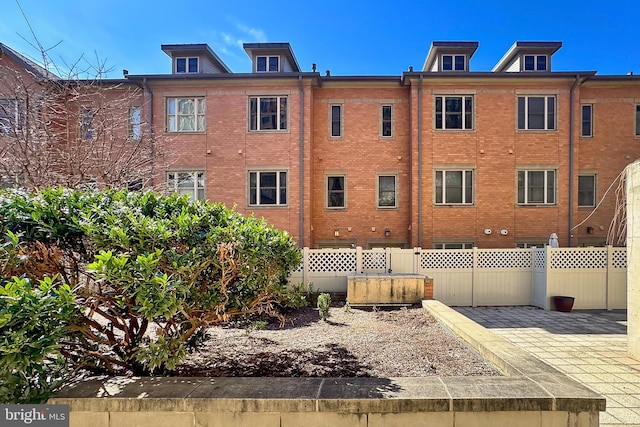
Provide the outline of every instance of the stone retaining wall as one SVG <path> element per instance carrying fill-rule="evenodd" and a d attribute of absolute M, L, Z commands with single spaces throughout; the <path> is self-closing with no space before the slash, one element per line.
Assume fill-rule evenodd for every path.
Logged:
<path fill-rule="evenodd" d="M 506 374 L 502 377 L 337 378 L 115 378 L 107 380 L 89 380 L 64 389 L 48 402 L 54 404 L 70 404 L 70 427 L 131 427 L 135 426 L 176 427 L 262 426 L 269 427 L 330 427 L 481 426 L 544 426 L 595 427 L 599 425 L 599 411 L 604 411 L 606 402 L 603 397 L 437 301 L 424 301 L 422 305 L 444 325 L 457 333 Z"/>
<path fill-rule="evenodd" d="M 368 273 L 351 275 L 347 277 L 347 301 L 351 304 L 414 304 L 418 303 L 423 299 L 429 299 L 433 298 L 433 279 L 420 274 L 387 274 Z"/>

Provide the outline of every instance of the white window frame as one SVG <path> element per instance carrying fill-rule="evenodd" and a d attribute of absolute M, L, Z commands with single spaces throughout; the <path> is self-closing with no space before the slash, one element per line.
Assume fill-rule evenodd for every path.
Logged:
<path fill-rule="evenodd" d="M 467 59 L 465 54 L 442 54 L 440 57 L 440 67 L 441 71 L 466 71 L 467 67 Z M 444 69 L 444 57 L 451 57 L 451 69 Z M 456 58 L 460 58 L 461 56 L 463 64 L 463 69 L 456 69 Z"/>
<path fill-rule="evenodd" d="M 578 197 L 577 201 L 578 203 L 578 207 L 586 207 L 591 208 L 595 207 L 596 203 L 597 175 L 594 173 L 580 173 L 578 176 Z M 593 200 L 591 204 L 580 204 L 580 191 L 591 191 Z M 592 188 L 586 189 L 581 189 L 580 182 L 580 178 L 585 178 L 587 177 L 592 178 Z"/>
<path fill-rule="evenodd" d="M 476 243 L 473 242 L 468 241 L 466 242 L 434 242 L 434 249 L 443 250 L 458 250 L 473 249 Z"/>
<path fill-rule="evenodd" d="M 249 122 L 248 127 L 250 132 L 271 132 L 288 131 L 288 124 L 289 120 L 288 113 L 289 107 L 288 96 L 266 95 L 264 96 L 249 96 L 248 109 L 248 115 Z M 276 118 L 277 128 L 273 129 L 269 128 L 265 129 L 260 128 L 261 123 L 260 118 L 262 113 L 261 110 L 261 99 L 276 99 Z M 251 107 L 253 99 L 255 101 L 256 105 L 255 124 L 253 119 Z M 283 116 L 282 107 L 282 100 L 285 99 L 284 126 L 282 128 L 282 120 Z M 255 125 L 255 129 L 251 127 Z"/>
<path fill-rule="evenodd" d="M 168 97 L 166 100 L 166 126 L 167 132 L 174 133 L 198 133 L 206 131 L 206 97 Z M 193 102 L 193 113 L 186 114 L 179 112 L 180 101 L 189 101 Z M 192 117 L 194 122 L 194 129 L 180 129 L 180 117 Z M 171 114 L 172 108 L 173 103 L 173 114 Z"/>
<path fill-rule="evenodd" d="M 516 173 L 516 200 L 517 204 L 522 206 L 529 205 L 545 205 L 552 206 L 556 205 L 557 195 L 557 173 L 556 169 L 518 169 Z M 531 201 L 529 181 L 532 173 L 543 173 L 543 201 Z M 522 187 L 523 191 L 523 199 L 520 198 L 520 177 L 521 173 L 523 177 L 523 183 Z M 549 194 L 549 174 L 552 174 L 552 188 L 551 197 Z"/>
<path fill-rule="evenodd" d="M 516 242 L 515 248 L 519 248 L 523 249 L 538 248 L 543 248 L 547 246 L 548 246 L 548 238 L 547 240 L 539 239 L 541 240 L 534 239 L 529 241 Z"/>
<path fill-rule="evenodd" d="M 380 110 L 380 138 L 394 138 L 394 105 L 386 103 L 388 104 L 382 104 Z M 389 134 L 385 136 L 385 124 L 388 120 L 388 124 Z M 388 109 L 389 113 L 389 118 L 385 120 L 385 109 Z"/>
<path fill-rule="evenodd" d="M 279 55 L 258 55 L 257 57 L 256 55 L 255 68 L 256 73 L 260 73 L 279 72 L 281 68 L 281 59 Z M 277 59 L 278 64 L 277 69 L 278 70 L 270 70 L 270 63 L 271 59 Z M 259 59 L 261 58 L 265 58 L 265 69 L 260 71 L 259 66 Z"/>
<path fill-rule="evenodd" d="M 248 179 L 247 183 L 248 187 L 248 206 L 257 207 L 280 207 L 288 205 L 289 193 L 289 187 L 288 182 L 289 174 L 287 169 L 279 169 L 277 170 L 250 170 L 248 173 Z M 275 174 L 275 203 L 263 203 L 261 195 L 260 177 L 264 174 Z M 252 186 L 252 175 L 255 175 L 255 190 Z M 255 203 L 252 203 L 252 192 L 255 192 Z M 284 190 L 284 201 L 282 201 L 282 190 Z"/>
<path fill-rule="evenodd" d="M 434 204 L 439 206 L 446 205 L 461 205 L 470 206 L 474 204 L 475 188 L 475 171 L 472 169 L 438 169 L 434 171 L 435 176 L 434 179 Z M 461 192 L 462 202 L 448 202 L 447 199 L 446 173 L 460 173 L 462 178 L 462 185 Z M 469 173 L 471 177 L 470 201 L 468 201 L 467 188 L 467 181 Z M 437 182 L 439 173 L 441 176 L 441 187 L 438 189 Z M 439 192 L 443 193 L 440 195 L 441 201 L 438 201 Z"/>
<path fill-rule="evenodd" d="M 325 208 L 329 210 L 345 210 L 347 207 L 347 179 L 346 174 L 342 173 L 327 173 L 325 177 L 325 187 L 326 191 L 325 196 Z M 342 206 L 330 206 L 331 194 L 334 193 L 339 193 L 342 192 L 343 202 Z M 342 183 L 343 187 L 341 191 L 339 190 L 332 190 L 329 186 L 331 178 L 342 178 Z"/>
<path fill-rule="evenodd" d="M 549 71 L 549 66 L 550 60 L 549 55 L 543 54 L 523 54 L 521 59 L 522 63 L 522 71 Z M 533 57 L 534 64 L 533 65 L 533 69 L 526 69 L 526 57 Z M 543 69 L 539 68 L 538 59 L 540 57 L 545 57 L 545 68 Z"/>
<path fill-rule="evenodd" d="M 330 103 L 329 106 L 329 139 L 341 139 L 343 136 L 344 109 L 342 104 L 338 103 Z M 334 119 L 333 114 L 334 108 L 339 108 L 339 134 L 335 135 L 334 132 Z"/>
<path fill-rule="evenodd" d="M 138 106 L 135 106 L 130 109 L 129 114 L 129 136 L 131 140 L 137 141 L 142 139 L 142 108 Z"/>
<path fill-rule="evenodd" d="M 10 133 L 10 132 L 22 130 L 24 126 L 23 120 L 21 120 L 20 109 L 21 111 L 20 102 L 17 98 L 0 98 L 0 135 Z"/>
<path fill-rule="evenodd" d="M 379 209 L 398 209 L 398 177 L 397 173 L 392 173 L 380 172 L 376 174 L 376 207 Z M 393 191 L 394 195 L 393 205 L 381 205 L 381 189 L 380 182 L 382 178 L 388 178 L 391 177 L 394 179 L 394 187 Z"/>
<path fill-rule="evenodd" d="M 452 131 L 470 131 L 474 130 L 474 108 L 475 100 L 473 95 L 436 95 L 434 98 L 434 129 Z M 456 112 L 447 112 L 447 99 L 459 98 L 461 105 L 461 128 L 447 127 L 447 114 L 459 114 Z M 471 111 L 467 112 L 467 101 L 469 98 L 471 102 Z M 437 111 L 438 100 L 440 101 L 441 111 Z M 467 115 L 470 114 L 470 119 L 471 123 L 468 123 Z M 438 125 L 438 117 L 440 120 L 440 125 Z"/>
<path fill-rule="evenodd" d="M 518 95 L 516 99 L 516 126 L 517 130 L 536 131 L 552 131 L 556 130 L 556 125 L 558 112 L 556 95 Z M 542 98 L 544 103 L 543 120 L 544 124 L 543 128 L 531 128 L 529 123 L 530 119 L 529 104 L 532 98 Z M 520 127 L 521 104 L 519 100 L 524 99 L 524 120 L 523 127 Z M 550 113 L 549 109 L 549 100 L 553 100 L 553 113 Z M 550 118 L 550 114 L 553 116 Z"/>
<path fill-rule="evenodd" d="M 580 131 L 580 136 L 583 138 L 593 138 L 593 104 L 582 104 L 580 110 L 581 114 Z M 589 108 L 588 115 L 588 133 L 584 133 L 585 119 L 585 108 Z"/>
<path fill-rule="evenodd" d="M 178 74 L 195 74 L 199 73 L 200 69 L 200 58 L 198 57 L 176 57 L 175 60 L 175 73 Z M 178 61 L 179 61 L 184 59 L 185 63 L 185 71 L 179 71 L 178 68 Z M 192 60 L 195 59 L 196 61 L 196 71 L 191 71 L 189 70 L 190 60 Z"/>
<path fill-rule="evenodd" d="M 167 193 L 177 193 L 183 195 L 189 195 L 191 200 L 205 200 L 205 172 L 201 170 L 195 170 L 189 171 L 179 170 L 177 171 L 167 171 L 166 177 L 167 189 Z M 186 178 L 186 175 L 189 175 L 193 183 L 193 187 L 180 187 L 181 178 Z"/>

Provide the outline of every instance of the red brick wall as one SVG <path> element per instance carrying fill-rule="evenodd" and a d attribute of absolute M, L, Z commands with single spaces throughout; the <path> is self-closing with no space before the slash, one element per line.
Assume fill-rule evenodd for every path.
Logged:
<path fill-rule="evenodd" d="M 224 203 L 244 214 L 253 213 L 279 228 L 288 230 L 295 240 L 300 241 L 300 224 L 299 220 L 300 204 L 300 167 L 299 163 L 300 137 L 299 119 L 300 109 L 300 92 L 296 80 L 279 81 L 275 83 L 265 80 L 253 80 L 237 85 L 230 85 L 225 82 L 204 82 L 199 85 L 171 83 L 172 87 L 157 86 L 153 88 L 154 100 L 154 127 L 156 135 L 165 138 L 167 166 L 156 174 L 156 182 L 164 183 L 166 170 L 206 170 L 206 198 L 211 201 Z M 166 102 L 167 97 L 206 96 L 206 132 L 191 134 L 171 133 L 165 132 Z M 288 172 L 288 202 L 286 206 L 254 207 L 248 205 L 248 171 L 253 170 L 259 171 L 277 168 Z M 269 95 L 288 96 L 288 129 L 283 131 L 248 132 L 248 99 L 249 95 Z M 307 121 L 310 116 L 310 90 L 306 88 L 307 96 L 305 100 L 305 115 Z M 309 142 L 309 130 L 305 130 L 305 144 Z M 305 231 L 307 240 L 309 231 Z"/>
<path fill-rule="evenodd" d="M 313 204 L 314 241 L 334 238 L 334 230 L 339 229 L 340 239 L 355 240 L 356 244 L 365 247 L 370 243 L 393 242 L 397 244 L 410 243 L 409 228 L 410 179 L 409 138 L 409 116 L 408 89 L 397 84 L 381 83 L 356 88 L 338 83 L 324 83 L 322 88 L 316 89 L 314 97 L 313 142 L 313 155 L 312 159 L 314 195 Z M 325 175 L 330 172 L 341 172 L 346 174 L 347 207 L 343 210 L 326 210 L 326 188 Z M 377 173 L 397 175 L 397 209 L 378 209 L 376 203 L 376 181 Z M 343 105 L 343 136 L 337 140 L 329 137 L 329 106 L 332 102 Z M 394 130 L 392 139 L 380 137 L 380 113 L 382 104 L 393 104 Z M 385 229 L 390 230 L 390 237 L 385 236 Z"/>

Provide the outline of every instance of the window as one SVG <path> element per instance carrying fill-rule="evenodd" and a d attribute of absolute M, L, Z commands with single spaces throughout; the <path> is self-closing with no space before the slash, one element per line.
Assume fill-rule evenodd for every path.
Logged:
<path fill-rule="evenodd" d="M 16 99 L 10 98 L 0 99 L 0 134 L 5 134 L 14 131 L 23 129 L 25 119 L 24 114 L 24 105 Z"/>
<path fill-rule="evenodd" d="M 473 249 L 474 245 L 474 243 L 470 242 L 463 242 L 461 243 L 435 243 L 434 245 L 434 249 L 449 249 L 447 250 L 454 249 Z"/>
<path fill-rule="evenodd" d="M 133 180 L 132 180 L 127 183 L 127 190 L 130 191 L 141 191 L 143 188 L 143 179 L 141 178 L 137 178 Z"/>
<path fill-rule="evenodd" d="M 287 172 L 283 171 L 254 171 L 249 173 L 249 204 L 254 206 L 265 205 L 287 205 Z"/>
<path fill-rule="evenodd" d="M 548 244 L 548 237 L 545 241 L 545 239 L 540 239 L 528 241 L 524 241 L 518 242 L 516 244 L 516 248 L 543 248 L 547 246 Z"/>
<path fill-rule="evenodd" d="M 442 58 L 442 63 L 441 67 L 442 71 L 465 71 L 465 55 L 442 55 L 441 60 Z"/>
<path fill-rule="evenodd" d="M 397 199 L 396 195 L 397 191 L 396 180 L 396 175 L 379 175 L 377 183 L 377 208 L 397 208 Z"/>
<path fill-rule="evenodd" d="M 141 114 L 141 107 L 133 107 L 130 111 L 130 118 L 129 135 L 132 140 L 140 140 L 142 137 Z"/>
<path fill-rule="evenodd" d="M 393 112 L 392 105 L 381 105 L 381 137 L 393 137 Z"/>
<path fill-rule="evenodd" d="M 187 172 L 168 172 L 167 177 L 168 191 L 177 193 L 181 195 L 188 195 L 191 200 L 204 200 L 205 195 L 204 184 L 204 171 L 191 171 Z"/>
<path fill-rule="evenodd" d="M 636 137 L 640 137 L 640 105 L 636 105 L 635 124 L 635 133 Z"/>
<path fill-rule="evenodd" d="M 346 199 L 345 178 L 344 174 L 339 176 L 327 176 L 327 208 L 332 209 L 344 209 L 346 206 Z"/>
<path fill-rule="evenodd" d="M 555 170 L 537 170 L 533 171 L 527 170 L 521 170 L 517 172 L 517 190 L 518 204 L 555 204 Z"/>
<path fill-rule="evenodd" d="M 79 134 L 80 138 L 87 140 L 91 140 L 93 137 L 94 128 L 93 127 L 94 112 L 90 109 L 86 107 L 83 107 L 80 119 L 80 125 Z"/>
<path fill-rule="evenodd" d="M 337 138 L 342 136 L 342 105 L 330 105 L 330 136 L 333 138 Z"/>
<path fill-rule="evenodd" d="M 434 173 L 436 174 L 435 181 L 436 190 L 435 193 L 435 200 L 436 204 L 473 204 L 473 170 L 441 170 Z"/>
<path fill-rule="evenodd" d="M 205 98 L 167 98 L 167 120 L 169 132 L 201 132 L 205 130 L 205 125 L 206 103 Z"/>
<path fill-rule="evenodd" d="M 257 56 L 256 59 L 256 72 L 279 72 L 279 56 Z"/>
<path fill-rule="evenodd" d="M 593 105 L 582 105 L 581 110 L 581 137 L 593 137 L 593 128 L 592 111 Z"/>
<path fill-rule="evenodd" d="M 473 96 L 435 96 L 435 123 L 436 129 L 456 129 L 469 130 L 473 129 Z"/>
<path fill-rule="evenodd" d="M 250 111 L 250 122 L 249 129 L 257 131 L 272 130 L 287 130 L 287 96 L 280 97 L 249 97 Z"/>
<path fill-rule="evenodd" d="M 583 175 L 578 175 L 578 207 L 595 207 L 595 202 L 596 178 L 595 174 L 588 174 Z"/>
<path fill-rule="evenodd" d="M 555 96 L 520 96 L 517 98 L 518 106 L 518 129 L 525 130 L 555 130 Z"/>
<path fill-rule="evenodd" d="M 180 57 L 176 59 L 176 73 L 198 73 L 199 69 L 199 57 Z"/>
<path fill-rule="evenodd" d="M 547 55 L 524 55 L 523 62 L 523 71 L 545 71 L 548 69 L 547 64 L 548 63 L 547 59 Z"/>

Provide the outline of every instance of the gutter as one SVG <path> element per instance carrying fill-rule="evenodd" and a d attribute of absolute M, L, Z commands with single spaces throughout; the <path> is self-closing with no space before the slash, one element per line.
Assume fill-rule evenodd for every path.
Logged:
<path fill-rule="evenodd" d="M 150 182 L 153 183 L 154 171 L 155 159 L 154 161 L 155 151 L 154 143 L 153 120 L 153 93 L 147 82 L 146 76 L 143 80 L 143 85 L 149 96 L 148 113 L 148 119 L 149 137 L 150 145 L 149 149 L 150 157 Z"/>
<path fill-rule="evenodd" d="M 304 100 L 304 92 L 302 74 L 298 76 L 300 95 L 300 108 L 299 131 L 299 167 L 300 171 L 299 184 L 300 187 L 299 192 L 300 203 L 299 220 L 299 231 L 300 235 L 299 242 L 299 247 L 304 247 Z"/>
<path fill-rule="evenodd" d="M 575 80 L 572 85 L 570 90 L 569 129 L 569 186 L 568 203 L 569 207 L 568 214 L 568 246 L 572 248 L 573 234 L 572 235 L 573 228 L 573 204 L 574 182 L 573 178 L 574 172 L 574 122 L 575 110 L 574 105 L 575 89 L 581 79 L 580 74 L 575 74 Z"/>
<path fill-rule="evenodd" d="M 423 179 L 422 174 L 423 173 L 422 168 L 422 95 L 423 75 L 420 75 L 418 90 L 418 141 L 417 139 L 418 147 L 418 225 L 418 247 L 422 247 L 422 235 L 423 231 L 422 210 L 423 199 L 422 194 L 422 183 Z"/>

